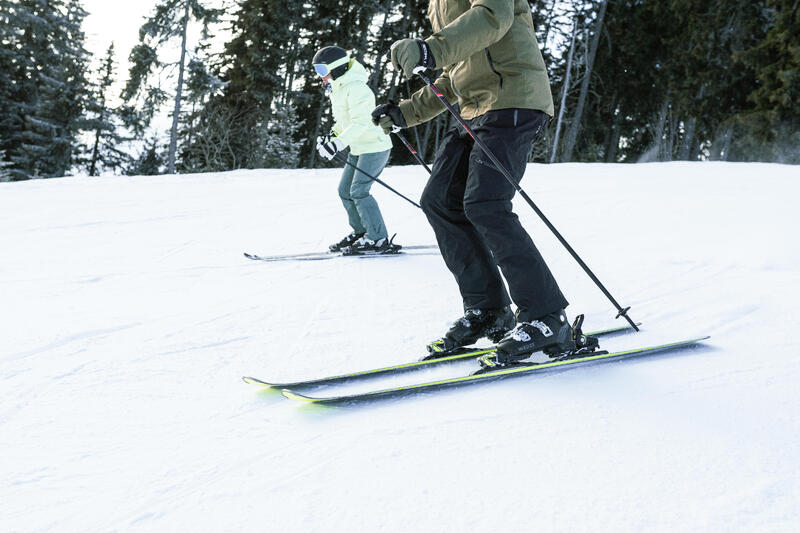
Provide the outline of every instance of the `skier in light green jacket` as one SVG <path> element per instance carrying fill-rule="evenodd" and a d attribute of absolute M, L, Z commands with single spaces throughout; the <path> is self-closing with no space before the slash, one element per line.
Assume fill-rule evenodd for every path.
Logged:
<path fill-rule="evenodd" d="M 368 75 L 364 67 L 339 46 L 327 46 L 318 51 L 313 60 L 314 68 L 320 77 L 331 101 L 334 124 L 331 134 L 318 138 L 317 149 L 320 155 L 329 160 L 349 146 L 350 150 L 339 186 L 339 195 L 347 213 L 352 232 L 338 242 L 330 246 L 330 251 L 355 254 L 396 252 L 400 247 L 391 242 L 380 210 L 375 199 L 369 192 L 374 180 L 367 175 L 378 178 L 388 161 L 392 145 L 390 138 L 372 123 L 371 112 L 375 105 L 375 96 L 367 84 Z"/>

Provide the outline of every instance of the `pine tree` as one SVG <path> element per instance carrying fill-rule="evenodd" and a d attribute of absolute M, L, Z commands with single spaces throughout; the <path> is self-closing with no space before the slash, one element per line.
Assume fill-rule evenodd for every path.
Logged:
<path fill-rule="evenodd" d="M 78 0 L 21 0 L 0 4 L 4 21 L 3 39 L 4 48 L 9 48 L 0 60 L 7 63 L 7 76 L 2 83 L 4 116 L 0 133 L 5 140 L 3 146 L 9 153 L 15 179 L 62 176 L 69 172 L 78 152 L 78 135 L 89 84 L 84 73 L 89 53 L 83 48 L 85 38 L 81 27 L 86 14 Z"/>
<path fill-rule="evenodd" d="M 6 160 L 5 151 L 0 149 L 0 182 L 5 182 L 11 180 L 11 173 L 7 169 L 7 167 L 11 167 L 11 163 Z"/>
<path fill-rule="evenodd" d="M 24 84 L 30 85 L 29 73 L 31 69 L 28 63 L 30 59 L 29 54 L 22 46 L 24 28 L 23 24 L 30 11 L 29 6 L 9 0 L 0 0 L 0 150 L 4 150 L 4 161 L 8 161 L 19 149 L 22 143 L 21 133 L 24 128 L 26 114 L 33 110 L 25 97 Z M 25 179 L 26 173 L 18 171 L 13 173 L 9 179 Z"/>
<path fill-rule="evenodd" d="M 14 77 L 20 58 L 20 54 L 15 45 L 18 39 L 17 30 L 17 16 L 9 0 L 0 0 L 0 150 L 8 149 L 10 144 L 9 140 L 13 131 L 15 131 L 15 116 L 13 112 L 14 105 L 12 100 L 15 95 L 15 81 Z"/>
<path fill-rule="evenodd" d="M 179 172 L 195 172 L 227 170 L 227 168 L 220 168 L 208 167 L 203 155 L 203 147 L 206 141 L 203 137 L 207 132 L 204 131 L 204 118 L 209 109 L 208 102 L 224 88 L 226 84 L 210 72 L 205 62 L 199 58 L 205 47 L 195 50 L 196 57 L 191 60 L 187 68 L 188 74 L 184 99 L 188 109 L 181 118 L 179 133 L 180 141 L 179 145 L 180 155 Z"/>
<path fill-rule="evenodd" d="M 85 122 L 85 128 L 93 133 L 93 141 L 85 162 L 85 166 L 90 176 L 97 176 L 102 169 L 116 171 L 122 168 L 130 162 L 130 156 L 118 147 L 127 140 L 119 132 L 120 127 L 118 112 L 109 102 L 109 92 L 115 80 L 114 45 L 112 41 L 96 73 L 98 79 L 92 90 L 91 97 L 87 104 L 87 113 L 89 117 Z"/>
<path fill-rule="evenodd" d="M 161 47 L 177 38 L 180 38 L 180 58 L 177 63 L 178 75 L 172 117 L 172 125 L 167 160 L 167 172 L 171 174 L 175 172 L 175 163 L 178 141 L 178 127 L 180 119 L 186 66 L 188 26 L 192 20 L 203 23 L 203 36 L 207 38 L 210 25 L 217 22 L 222 10 L 205 7 L 208 2 L 199 0 L 163 0 L 156 7 L 154 13 L 140 29 L 140 42 L 131 52 L 130 60 L 132 64 L 129 79 L 123 94 L 126 101 L 141 99 L 143 108 L 141 119 L 145 125 L 149 123 L 155 113 L 168 98 L 167 93 L 156 86 L 148 85 L 148 80 L 155 70 L 161 72 L 172 65 L 163 64 L 158 56 Z"/>
<path fill-rule="evenodd" d="M 748 101 L 754 105 L 752 109 L 741 112 L 737 118 L 754 141 L 744 148 L 756 151 L 755 158 L 773 160 L 789 163 L 800 164 L 800 98 L 800 0 L 765 0 L 763 12 L 768 16 L 769 28 L 762 40 L 742 52 L 739 57 L 757 73 L 758 84 L 748 95 Z M 758 144 L 767 144 L 765 148 L 757 150 Z"/>
<path fill-rule="evenodd" d="M 269 121 L 274 100 L 288 103 L 294 93 L 293 86 L 303 80 L 302 70 L 308 70 L 310 58 L 302 45 L 308 18 L 313 19 L 306 4 L 299 2 L 284 2 L 276 0 L 244 0 L 239 3 L 232 22 L 234 37 L 224 48 L 220 76 L 226 83 L 224 94 L 211 102 L 201 121 L 209 134 L 200 140 L 205 160 L 218 164 L 224 161 L 233 168 L 256 168 L 262 166 L 262 149 L 252 132 L 259 131 Z M 226 135 L 222 135 L 221 125 L 232 121 Z"/>
<path fill-rule="evenodd" d="M 587 43 L 587 47 L 584 58 L 586 66 L 583 75 L 580 92 L 573 119 L 569 129 L 566 134 L 563 160 L 568 162 L 573 160 L 573 153 L 581 127 L 583 119 L 585 106 L 588 98 L 597 51 L 598 50 L 608 4 L 608 0 L 602 0 L 597 13 L 596 18 L 592 26 L 593 35 L 590 43 Z"/>
<path fill-rule="evenodd" d="M 159 149 L 158 140 L 154 135 L 145 146 L 140 154 L 126 170 L 126 174 L 132 176 L 151 176 L 161 174 L 165 162 L 162 153 Z"/>
<path fill-rule="evenodd" d="M 297 116 L 296 110 L 290 105 L 277 104 L 272 116 L 270 122 L 261 128 L 263 138 L 259 143 L 262 147 L 262 157 L 261 166 L 265 168 L 298 168 L 300 160 L 300 152 L 303 142 L 295 140 L 297 134 L 302 125 Z"/>

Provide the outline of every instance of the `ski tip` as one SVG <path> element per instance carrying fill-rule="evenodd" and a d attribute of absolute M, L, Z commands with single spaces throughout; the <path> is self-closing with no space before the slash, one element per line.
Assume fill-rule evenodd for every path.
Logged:
<path fill-rule="evenodd" d="M 268 387 L 272 387 L 272 384 L 263 381 L 255 378 L 244 376 L 242 378 L 245 383 L 252 385 Z"/>
<path fill-rule="evenodd" d="M 694 338 L 689 340 L 676 343 L 674 344 L 691 344 L 700 343 L 711 338 L 709 335 L 705 335 L 707 336 L 702 336 Z"/>
<path fill-rule="evenodd" d="M 306 403 L 314 403 L 315 399 L 292 391 L 288 389 L 284 389 L 280 392 L 283 396 L 289 399 Z"/>

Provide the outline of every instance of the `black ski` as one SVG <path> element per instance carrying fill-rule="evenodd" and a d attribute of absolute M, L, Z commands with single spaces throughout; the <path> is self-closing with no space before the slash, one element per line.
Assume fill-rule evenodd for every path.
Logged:
<path fill-rule="evenodd" d="M 300 394 L 288 389 L 282 390 L 282 394 L 289 399 L 314 404 L 338 404 L 383 398 L 400 395 L 441 389 L 446 387 L 491 381 L 508 377 L 547 371 L 570 368 L 588 363 L 609 361 L 676 350 L 693 346 L 710 337 L 706 336 L 687 340 L 654 346 L 645 347 L 611 353 L 601 352 L 594 354 L 566 357 L 543 363 L 518 363 L 495 370 L 485 371 L 465 376 L 441 380 L 361 393 L 344 395 L 319 397 Z"/>

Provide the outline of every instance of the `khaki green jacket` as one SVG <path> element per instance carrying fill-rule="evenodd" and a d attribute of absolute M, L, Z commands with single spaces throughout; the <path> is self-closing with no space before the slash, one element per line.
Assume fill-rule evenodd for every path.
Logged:
<path fill-rule="evenodd" d="M 496 109 L 518 108 L 540 110 L 552 116 L 554 109 L 548 76 L 534 30 L 529 4 L 524 0 L 429 0 L 428 15 L 435 33 L 426 39 L 438 67 L 443 69 L 443 73 L 434 83 L 450 102 L 459 104 L 462 116 L 469 120 Z M 412 126 L 428 121 L 446 109 L 429 88 L 424 87 L 399 105 L 408 125 Z"/>

